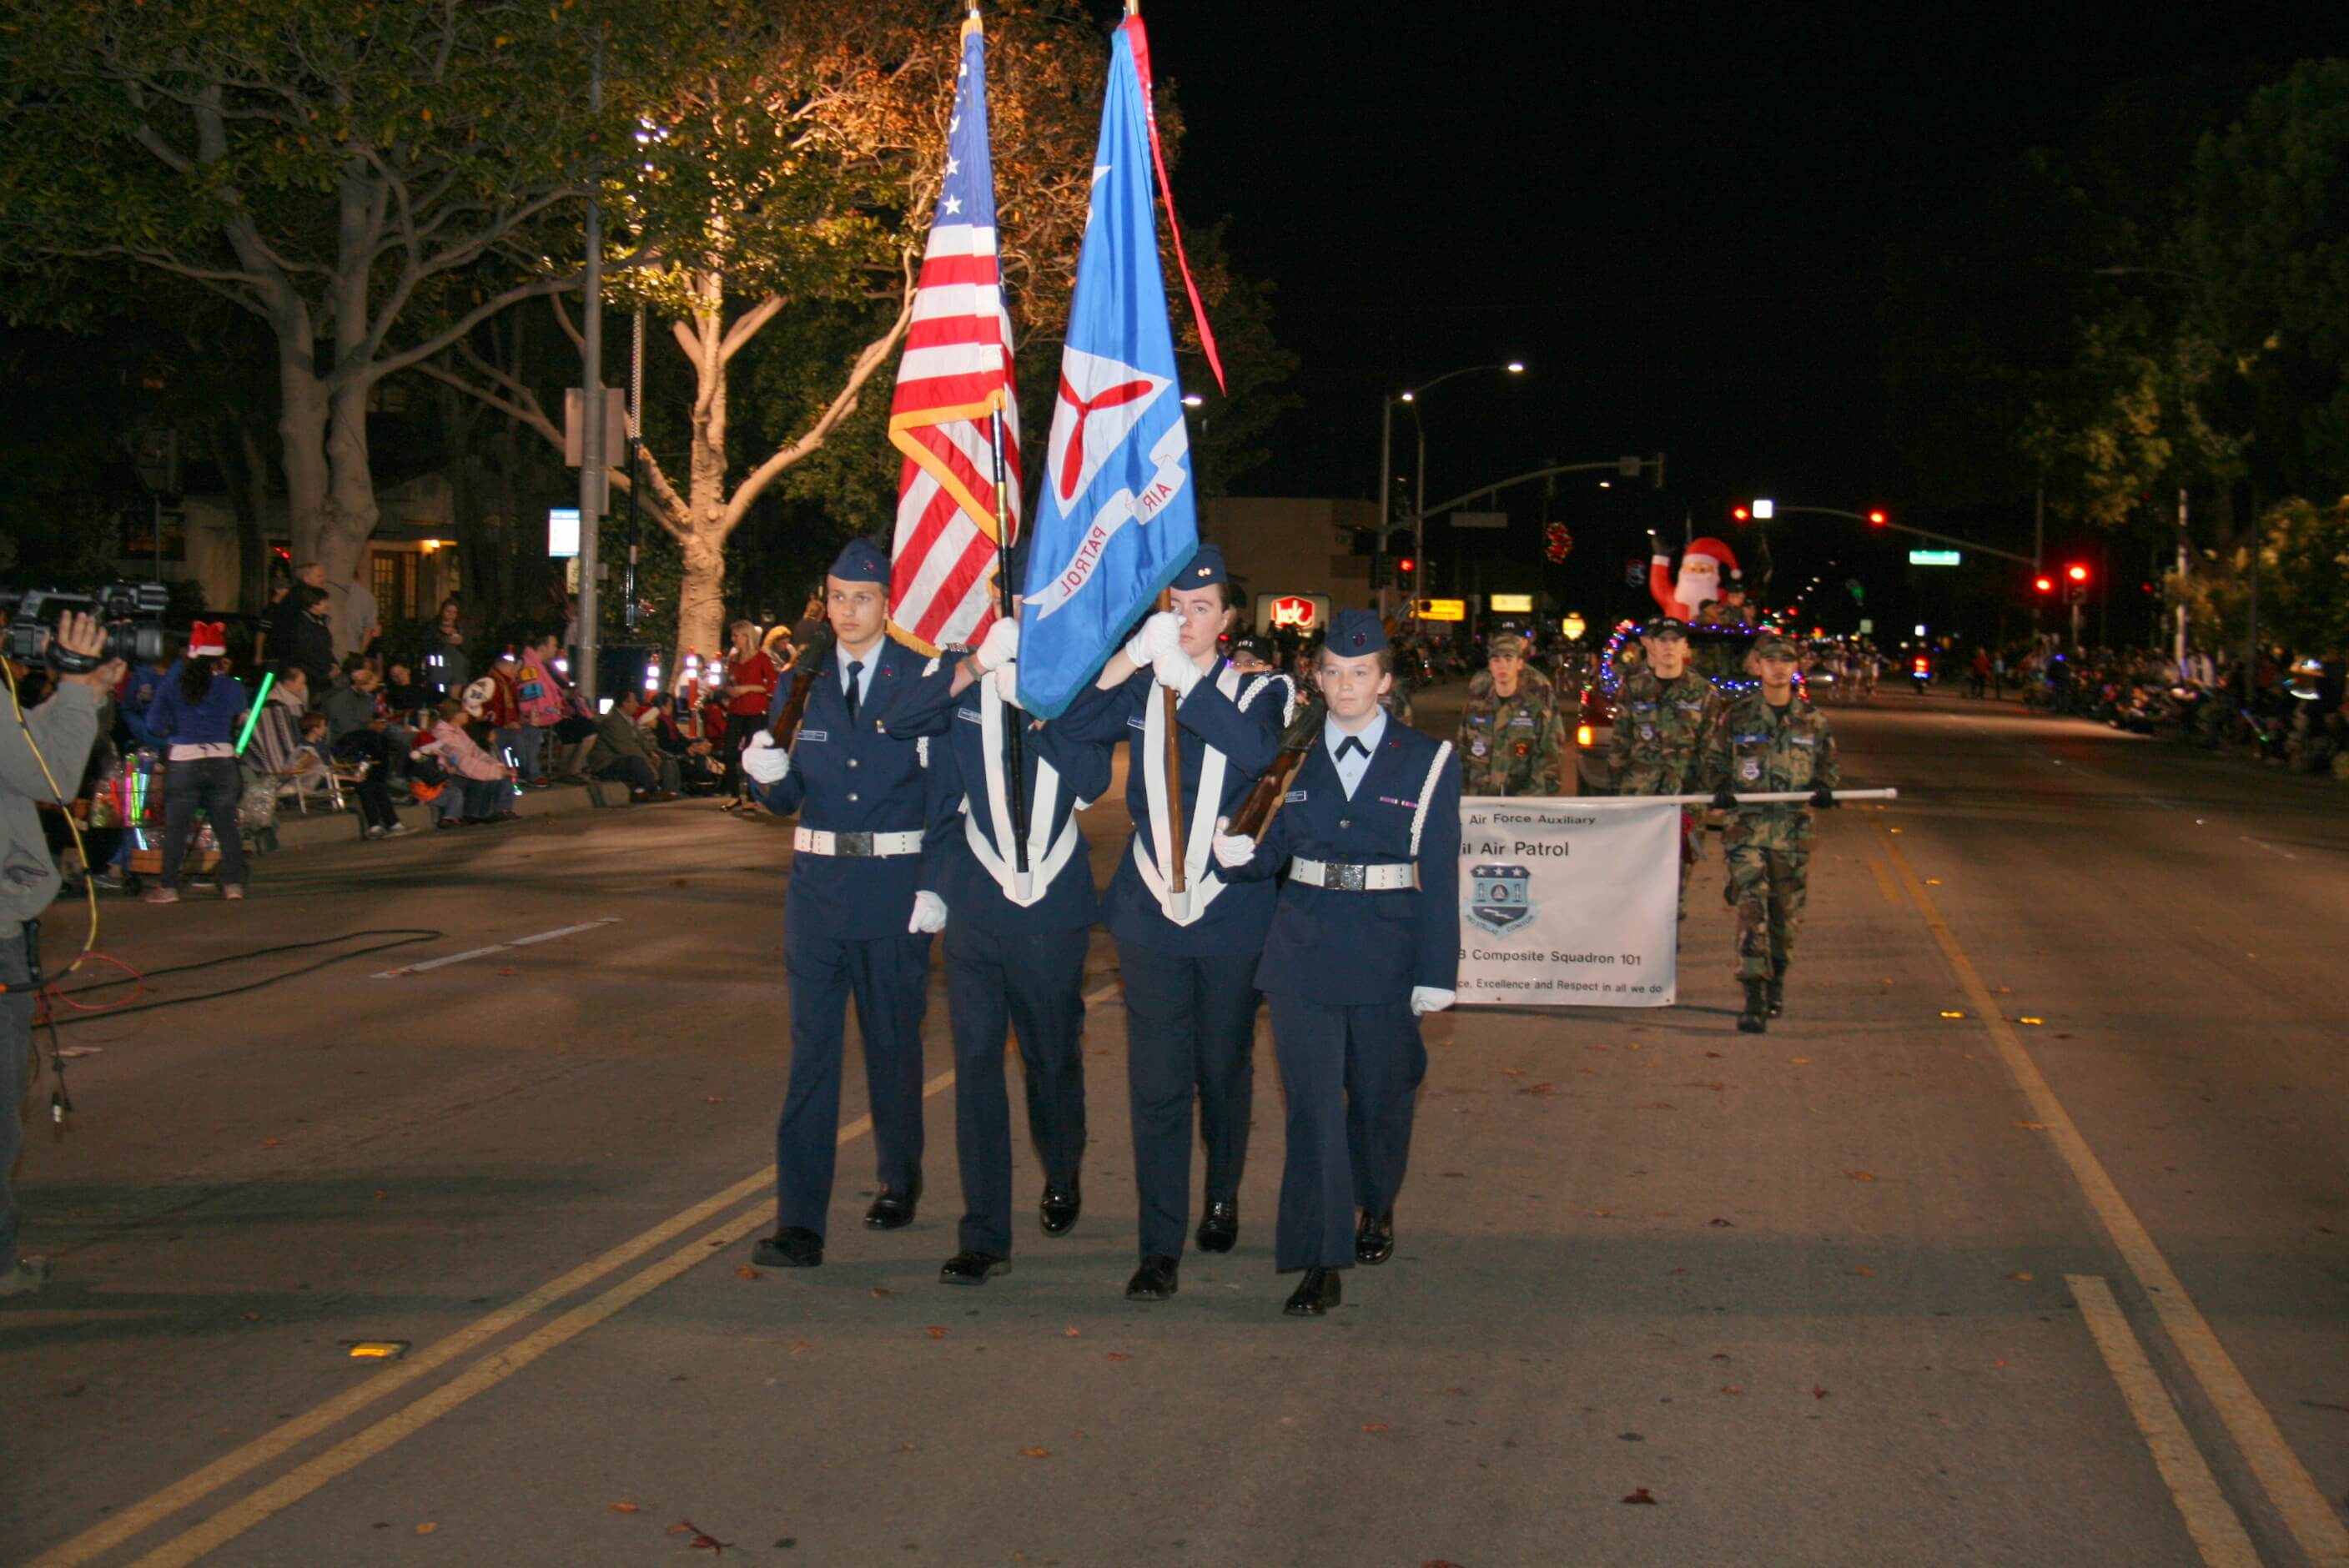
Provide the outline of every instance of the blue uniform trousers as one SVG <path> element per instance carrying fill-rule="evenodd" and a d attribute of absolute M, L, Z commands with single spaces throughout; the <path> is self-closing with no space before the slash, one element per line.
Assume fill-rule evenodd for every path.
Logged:
<path fill-rule="evenodd" d="M 1426 1055 L 1417 1019 L 1402 1002 L 1351 1006 L 1322 1003 L 1275 993 L 1270 999 L 1278 1057 L 1288 1096 L 1287 1147 L 1276 1242 L 1277 1270 L 1352 1265 L 1355 1207 L 1378 1214 L 1392 1208 L 1404 1176 L 1418 1087 L 1425 1073 Z"/>
<path fill-rule="evenodd" d="M 1030 1134 L 1049 1181 L 1064 1181 L 1077 1175 L 1086 1140 L 1082 1054 L 1083 1003 L 1081 991 L 1090 934 L 1088 927 L 1004 936 L 968 918 L 954 918 L 947 928 L 945 948 L 947 990 L 955 1047 L 957 1152 L 965 1207 L 958 1237 L 960 1249 L 1006 1256 L 1011 1254 L 1011 1146 L 1005 1052 L 1007 1028 L 1016 1037 L 1023 1062 Z"/>
<path fill-rule="evenodd" d="M 864 1048 L 866 1080 L 881 1186 L 907 1192 L 918 1178 L 923 1150 L 921 1026 L 926 1006 L 930 937 L 926 934 L 897 934 L 861 940 L 836 939 L 792 928 L 785 940 L 792 1046 L 790 1084 L 777 1130 L 779 1224 L 824 1234 L 835 1166 L 846 1010 L 853 995 Z"/>
<path fill-rule="evenodd" d="M 1254 1021 L 1261 997 L 1254 985 L 1257 952 L 1184 957 L 1123 941 L 1118 944 L 1128 1020 L 1129 1094 L 1140 1213 L 1139 1253 L 1182 1257 L 1188 1226 L 1194 1100 L 1206 1157 L 1206 1202 L 1236 1200 L 1243 1172 L 1252 1116 Z"/>

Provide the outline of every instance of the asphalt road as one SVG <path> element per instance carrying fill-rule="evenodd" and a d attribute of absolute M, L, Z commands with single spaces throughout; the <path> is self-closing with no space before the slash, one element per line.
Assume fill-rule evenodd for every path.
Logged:
<path fill-rule="evenodd" d="M 1691 901 L 1679 1007 L 1661 1012 L 1464 1010 L 1437 1019 L 1394 1262 L 1352 1272 L 1332 1320 L 1285 1320 L 1269 1253 L 1282 1126 L 1268 1035 L 1238 1251 L 1188 1259 L 1172 1303 L 1125 1304 L 1135 1229 L 1113 952 L 1096 939 L 1087 1043 L 1092 1131 L 1082 1222 L 1058 1242 L 1021 1222 L 1016 1271 L 977 1292 L 938 1286 L 957 1211 L 944 1003 L 930 1010 L 929 1194 L 915 1226 L 884 1236 L 855 1224 L 873 1186 L 870 1133 L 846 1121 L 829 1263 L 812 1274 L 748 1270 L 787 1057 L 776 957 L 787 835 L 695 804 L 564 815 L 495 830 L 288 851 L 262 863 L 246 903 L 105 904 L 100 947 L 142 970 L 231 958 L 155 984 L 148 1001 L 253 982 L 416 928 L 429 938 L 223 997 L 67 1026 L 77 1124 L 61 1141 L 36 1130 L 24 1173 L 28 1244 L 56 1259 L 50 1290 L 0 1308 L 0 1562 L 285 1564 L 795 1563 L 2292 1563 L 2349 1561 L 2349 830 L 2339 789 L 1998 707 L 1886 694 L 1873 709 L 1834 710 L 1851 782 L 1899 786 L 1899 804 L 1826 819 L 1788 1016 L 1760 1039 L 1733 1032 L 1729 914 L 1709 891 Z M 378 972 L 606 919 L 612 923 L 388 979 Z M 1087 820 L 1102 874 L 1125 830 L 1114 796 Z M 353 1359 L 353 1341 L 405 1341 L 403 1360 Z"/>

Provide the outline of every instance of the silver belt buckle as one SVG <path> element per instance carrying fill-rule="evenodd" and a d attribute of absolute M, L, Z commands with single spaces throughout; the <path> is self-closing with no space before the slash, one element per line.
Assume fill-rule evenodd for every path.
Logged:
<path fill-rule="evenodd" d="M 1326 867 L 1324 887 L 1329 890 L 1357 892 L 1366 891 L 1368 868 L 1361 864 L 1331 863 Z"/>
<path fill-rule="evenodd" d="M 834 832 L 834 848 L 836 855 L 851 858 L 869 858 L 874 856 L 874 835 L 868 831 Z"/>

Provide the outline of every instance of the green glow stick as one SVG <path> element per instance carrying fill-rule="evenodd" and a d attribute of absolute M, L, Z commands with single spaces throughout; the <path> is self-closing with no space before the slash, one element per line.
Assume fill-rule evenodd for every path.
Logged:
<path fill-rule="evenodd" d="M 274 679 L 273 671 L 265 674 L 262 684 L 249 714 L 235 749 L 239 756 L 243 755 L 251 738 L 259 716 L 263 710 Z"/>

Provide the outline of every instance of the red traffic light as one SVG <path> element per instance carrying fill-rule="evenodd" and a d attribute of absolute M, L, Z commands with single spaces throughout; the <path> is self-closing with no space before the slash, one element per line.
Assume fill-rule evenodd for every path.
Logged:
<path fill-rule="evenodd" d="M 1731 514 L 1733 520 L 1742 523 L 1748 521 L 1751 515 L 1750 510 L 1743 505 L 1733 509 Z"/>
<path fill-rule="evenodd" d="M 2043 575 L 2035 579 L 2034 585 L 2036 592 L 2043 593 L 2049 593 L 2053 592 L 2054 587 L 2054 581 L 2049 577 Z"/>
<path fill-rule="evenodd" d="M 1415 568 L 1415 561 L 1410 557 L 1402 557 L 1398 562 L 1401 572 L 1407 574 L 1413 573 Z"/>
<path fill-rule="evenodd" d="M 2070 581 L 2075 583 L 2085 583 L 2088 578 L 2088 569 L 2084 565 L 2075 563 L 2066 568 L 2066 574 Z"/>
<path fill-rule="evenodd" d="M 1882 526 L 1888 524 L 1889 519 L 1888 513 L 1881 510 L 1872 510 L 1867 515 L 1867 521 L 1870 525 Z"/>

